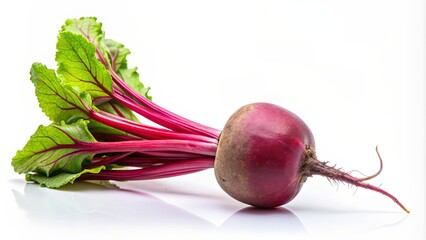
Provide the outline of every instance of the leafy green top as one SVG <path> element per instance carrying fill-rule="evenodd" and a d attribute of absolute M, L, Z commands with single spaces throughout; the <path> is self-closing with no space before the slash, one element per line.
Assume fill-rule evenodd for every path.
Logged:
<path fill-rule="evenodd" d="M 91 108 L 92 103 L 91 96 L 85 92 L 80 92 L 70 85 L 61 83 L 53 70 L 49 69 L 44 65 L 39 63 L 33 63 L 30 73 L 32 82 L 34 83 L 38 100 L 42 110 L 52 121 L 57 122 L 64 121 L 68 123 L 77 120 L 81 118 L 88 119 L 87 111 Z"/>
<path fill-rule="evenodd" d="M 84 37 L 95 49 L 97 59 L 111 72 L 109 73 L 115 72 L 130 86 L 140 94 L 151 100 L 151 96 L 148 95 L 149 87 L 145 87 L 141 82 L 139 78 L 139 74 L 137 72 L 137 68 L 128 68 L 127 57 L 130 53 L 130 50 L 124 46 L 124 44 L 105 38 L 105 34 L 102 29 L 102 23 L 99 23 L 95 17 L 85 17 L 87 18 L 74 19 L 70 19 L 66 21 L 65 25 L 62 26 L 60 34 L 64 32 L 69 32 Z M 88 54 L 89 57 L 94 57 L 94 54 Z M 79 39 L 77 46 L 82 43 Z M 110 90 L 107 86 L 106 90 Z"/>
<path fill-rule="evenodd" d="M 95 114 L 103 114 L 114 120 L 111 116 L 116 115 L 116 119 L 124 119 L 131 125 L 140 122 L 131 110 L 114 100 L 115 91 L 121 91 L 114 81 L 123 81 L 144 97 L 151 99 L 148 93 L 150 88 L 145 86 L 140 82 L 137 68 L 128 68 L 127 57 L 131 52 L 122 44 L 110 39 L 105 39 L 105 34 L 102 29 L 102 24 L 93 17 L 67 20 L 59 32 L 56 47 L 57 51 L 55 59 L 58 64 L 57 72 L 40 63 L 35 63 L 31 66 L 30 78 L 35 87 L 35 92 L 41 109 L 53 123 L 47 126 L 39 126 L 22 150 L 17 151 L 16 155 L 12 160 L 12 165 L 17 173 L 27 173 L 27 180 L 35 181 L 45 186 L 55 188 L 72 182 L 83 174 L 88 173 L 98 173 L 108 167 L 102 166 L 85 169 L 92 161 L 95 154 L 104 155 L 97 150 L 98 143 L 95 137 L 101 134 L 107 135 L 135 137 L 124 131 L 101 123 L 91 119 Z"/>
<path fill-rule="evenodd" d="M 112 92 L 112 81 L 110 73 L 106 69 L 104 65 L 96 59 L 96 51 L 95 46 L 86 40 L 82 35 L 78 35 L 70 32 L 61 32 L 58 37 L 56 59 L 59 65 L 57 71 L 61 79 L 65 82 L 77 87 L 82 91 L 88 92 L 93 98 L 109 96 Z"/>
<path fill-rule="evenodd" d="M 35 172 L 48 176 L 53 175 L 58 172 L 79 173 L 82 169 L 83 160 L 90 161 L 94 154 L 85 152 L 89 143 L 97 142 L 87 128 L 87 121 L 81 120 L 71 124 L 66 124 L 62 122 L 58 124 L 52 124 L 48 126 L 40 126 L 30 139 L 22 150 L 18 151 L 16 155 L 12 160 L 12 164 L 16 172 L 22 173 Z"/>
<path fill-rule="evenodd" d="M 20 149 L 12 160 L 12 164 L 15 170 L 20 173 L 30 173 L 26 178 L 51 186 L 58 187 L 77 178 L 82 174 L 88 172 L 98 172 L 105 168 L 83 169 L 84 162 L 90 162 L 96 151 L 92 149 L 96 141 L 91 132 L 126 135 L 126 133 L 90 119 L 90 111 L 103 111 L 138 122 L 132 111 L 115 101 L 110 97 L 113 92 L 113 83 L 110 70 L 116 70 L 120 76 L 123 71 L 123 80 L 128 81 L 146 96 L 149 88 L 145 88 L 140 81 L 135 68 L 128 70 L 126 57 L 130 52 L 123 44 L 110 40 L 104 39 L 104 34 L 101 28 L 102 24 L 96 21 L 96 18 L 68 19 L 58 35 L 56 59 L 58 63 L 57 74 L 51 69 L 40 63 L 33 63 L 30 72 L 30 78 L 34 85 L 37 98 L 41 109 L 53 123 L 48 126 L 40 126 L 21 151 Z M 92 100 L 103 99 L 96 106 Z"/>

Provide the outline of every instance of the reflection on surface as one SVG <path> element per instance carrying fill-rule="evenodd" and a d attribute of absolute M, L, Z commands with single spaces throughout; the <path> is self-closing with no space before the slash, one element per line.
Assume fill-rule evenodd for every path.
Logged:
<path fill-rule="evenodd" d="M 239 210 L 226 220 L 222 226 L 222 228 L 244 231 L 252 234 L 259 233 L 259 229 L 262 232 L 267 232 L 271 234 L 281 235 L 292 234 L 297 234 L 306 233 L 305 228 L 302 223 L 296 215 L 288 209 L 280 207 L 281 208 L 267 209 L 260 209 L 252 207 L 246 207 L 246 208 Z"/>
<path fill-rule="evenodd" d="M 124 224 L 128 226 L 133 226 L 137 225 L 141 228 L 148 228 L 162 226 L 188 227 L 205 228 L 211 227 L 211 223 L 174 206 L 161 201 L 148 193 L 102 186 L 97 184 L 80 182 L 72 185 L 67 186 L 60 190 L 54 190 L 41 187 L 35 184 L 26 184 L 22 194 L 15 190 L 12 190 L 18 206 L 26 212 L 29 218 L 38 222 L 43 221 L 68 224 L 73 223 L 78 223 L 79 225 L 94 224 L 107 226 L 109 225 Z"/>
<path fill-rule="evenodd" d="M 23 193 L 16 190 L 12 190 L 18 206 L 25 211 L 28 218 L 33 222 L 43 226 L 68 228 L 72 226 L 77 227 L 81 230 L 89 230 L 95 226 L 110 227 L 124 226 L 141 231 L 145 229 L 160 229 L 166 231 L 172 229 L 205 231 L 218 234 L 229 232 L 236 232 L 272 234 L 305 233 L 304 226 L 295 214 L 284 208 L 280 208 L 269 210 L 261 210 L 249 207 L 237 211 L 224 221 L 219 227 L 201 217 L 160 200 L 152 195 L 141 191 L 122 189 L 113 186 L 79 182 L 59 190 L 43 188 L 35 184 L 26 184 Z"/>

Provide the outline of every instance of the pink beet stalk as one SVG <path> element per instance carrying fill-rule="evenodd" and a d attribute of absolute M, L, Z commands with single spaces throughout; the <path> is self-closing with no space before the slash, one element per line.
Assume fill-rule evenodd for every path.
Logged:
<path fill-rule="evenodd" d="M 124 105 L 134 111 L 140 114 L 144 117 L 156 123 L 176 131 L 182 131 L 186 133 L 200 134 L 201 135 L 217 139 L 220 133 L 220 130 L 203 125 L 182 117 L 157 105 L 138 93 L 124 82 L 116 72 L 114 63 L 110 66 L 106 59 L 105 59 L 98 46 L 96 46 L 96 55 L 99 61 L 103 63 L 110 73 L 115 84 L 114 91 L 110 93 L 111 97 L 117 100 Z M 129 97 L 123 94 L 123 92 L 129 95 Z M 82 32 L 87 37 L 89 36 L 87 35 Z"/>
<path fill-rule="evenodd" d="M 110 67 L 109 70 L 111 74 L 114 82 L 123 90 L 136 100 L 138 103 L 154 112 L 158 113 L 166 119 L 166 121 L 171 121 L 175 122 L 174 126 L 177 126 L 179 130 L 184 129 L 189 132 L 194 133 L 198 133 L 202 135 L 214 138 L 218 137 L 221 131 L 210 127 L 208 127 L 203 125 L 184 118 L 165 109 L 155 104 L 139 94 L 134 90 L 127 85 Z M 145 117 L 156 122 L 152 117 L 144 114 L 145 112 L 140 107 L 128 106 L 131 109 L 139 113 Z M 121 98 L 119 101 L 123 103 Z M 118 97 L 115 94 L 114 97 Z"/>
<path fill-rule="evenodd" d="M 200 159 L 195 159 L 179 161 L 174 162 L 140 169 L 114 170 L 109 170 L 103 171 L 97 174 L 86 174 L 82 176 L 80 180 L 115 180 L 119 181 L 140 180 L 148 180 L 153 179 L 173 177 L 196 172 L 211 168 L 213 168 L 214 158 L 198 158 Z"/>

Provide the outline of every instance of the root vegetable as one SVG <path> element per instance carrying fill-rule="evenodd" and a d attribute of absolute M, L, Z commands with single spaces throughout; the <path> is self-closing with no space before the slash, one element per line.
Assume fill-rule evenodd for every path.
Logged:
<path fill-rule="evenodd" d="M 262 208 L 272 208 L 288 203 L 298 194 L 303 184 L 309 176 L 318 175 L 378 192 L 392 199 L 404 210 L 409 212 L 395 197 L 383 190 L 364 182 L 379 175 L 381 168 L 376 174 L 362 178 L 357 178 L 319 161 L 316 156 L 314 138 L 308 126 L 297 116 L 284 108 L 268 103 L 253 103 L 240 108 L 229 119 L 222 131 L 191 121 L 155 104 L 148 94 L 149 88 L 140 83 L 137 68 L 128 68 L 126 57 L 130 51 L 122 44 L 106 38 L 100 24 L 95 18 L 68 19 L 58 35 L 56 59 L 58 66 L 56 72 L 39 63 L 33 63 L 30 73 L 40 107 L 53 123 L 47 126 L 40 126 L 24 147 L 11 161 L 16 172 L 27 174 L 26 179 L 51 188 L 57 188 L 77 180 L 114 180 L 118 181 L 143 180 L 178 176 L 208 169 L 213 167 L 218 184 L 232 197 L 247 204 Z M 158 125 L 152 126 L 141 123 L 134 112 Z"/>

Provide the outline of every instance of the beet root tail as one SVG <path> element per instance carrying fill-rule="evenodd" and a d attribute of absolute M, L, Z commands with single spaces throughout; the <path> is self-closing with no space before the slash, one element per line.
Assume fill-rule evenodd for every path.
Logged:
<path fill-rule="evenodd" d="M 365 182 L 365 181 L 373 178 L 378 176 L 381 172 L 383 167 L 382 159 L 376 146 L 376 151 L 379 157 L 380 161 L 380 168 L 378 172 L 370 176 L 362 178 L 357 178 L 343 171 L 332 166 L 327 165 L 327 162 L 322 162 L 317 159 L 313 150 L 312 150 L 307 147 L 307 152 L 305 161 L 302 167 L 302 176 L 308 177 L 314 175 L 318 175 L 326 177 L 331 180 L 336 181 L 343 182 L 359 187 L 377 192 L 382 194 L 393 200 L 396 204 L 406 212 L 409 213 L 411 212 L 394 196 L 388 192 L 380 188 Z"/>

